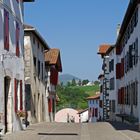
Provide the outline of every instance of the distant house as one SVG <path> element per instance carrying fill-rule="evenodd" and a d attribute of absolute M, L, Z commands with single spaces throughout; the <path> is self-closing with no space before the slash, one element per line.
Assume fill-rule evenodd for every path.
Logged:
<path fill-rule="evenodd" d="M 46 86 L 46 95 L 49 95 L 47 96 L 46 97 L 46 102 L 48 102 L 48 106 L 49 118 L 51 122 L 55 120 L 56 106 L 56 102 L 58 101 L 58 97 L 56 93 L 56 87 L 58 83 L 58 78 L 59 72 L 62 72 L 62 66 L 61 61 L 60 50 L 55 48 L 53 49 L 48 50 L 50 51 L 45 51 L 45 67 L 46 71 L 48 74 L 46 78 L 47 78 L 46 81 L 47 85 Z"/>
<path fill-rule="evenodd" d="M 100 110 L 99 106 L 100 94 L 96 95 L 95 95 L 87 98 L 88 102 L 88 121 L 91 122 L 97 122 L 100 118 Z"/>
<path fill-rule="evenodd" d="M 83 110 L 78 111 L 79 117 L 79 122 L 83 123 L 84 122 L 88 122 L 88 108 Z"/>

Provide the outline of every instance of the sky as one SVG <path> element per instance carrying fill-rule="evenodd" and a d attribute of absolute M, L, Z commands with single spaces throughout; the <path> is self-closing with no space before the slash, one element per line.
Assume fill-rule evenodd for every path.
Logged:
<path fill-rule="evenodd" d="M 46 41 L 50 48 L 59 48 L 61 52 L 61 58 L 63 70 L 62 74 L 67 74 L 65 73 L 71 74 L 81 79 L 88 79 L 91 81 L 97 80 L 99 75 L 102 71 L 101 69 L 102 65 L 102 61 L 101 56 L 97 55 L 98 49 L 100 44 L 108 43 L 111 44 L 115 44 L 116 40 L 116 31 L 117 25 L 122 23 L 129 1 L 130 0 L 35 0 L 35 3 L 25 3 L 25 23 L 34 26 L 39 32 Z"/>

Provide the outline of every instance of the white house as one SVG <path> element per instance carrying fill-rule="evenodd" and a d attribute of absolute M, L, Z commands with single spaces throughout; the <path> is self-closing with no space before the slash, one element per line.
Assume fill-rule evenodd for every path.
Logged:
<path fill-rule="evenodd" d="M 62 72 L 62 68 L 61 59 L 60 50 L 56 48 L 52 48 L 54 49 L 50 49 L 49 51 L 45 51 L 45 66 L 47 74 L 46 81 L 46 101 L 48 104 L 48 109 L 50 122 L 53 122 L 55 120 L 56 108 L 56 104 L 58 97 L 57 99 L 56 87 L 58 83 L 59 72 Z"/>
<path fill-rule="evenodd" d="M 96 95 L 95 95 L 87 98 L 88 102 L 88 114 L 89 112 L 88 117 L 88 122 L 97 122 L 100 118 L 100 107 L 99 106 L 100 94 Z"/>
<path fill-rule="evenodd" d="M 24 41 L 23 38 L 24 34 L 23 25 L 23 11 L 24 13 L 23 7 L 23 3 L 26 2 L 30 2 L 34 0 L 0 0 L 0 53 L 0 104 L 0 122 L 2 123 L 3 127 L 3 133 L 15 131 L 22 129 L 22 122 L 19 116 L 19 112 L 23 112 L 25 108 L 24 103 L 24 68 L 23 49 L 23 45 Z"/>
<path fill-rule="evenodd" d="M 87 122 L 88 122 L 88 108 L 83 110 L 78 111 L 79 117 L 79 123 L 82 122 L 80 123 Z"/>

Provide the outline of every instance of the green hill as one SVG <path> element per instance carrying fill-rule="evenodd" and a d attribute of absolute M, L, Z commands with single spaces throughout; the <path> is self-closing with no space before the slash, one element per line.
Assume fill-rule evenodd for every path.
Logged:
<path fill-rule="evenodd" d="M 88 107 L 87 100 L 86 98 L 90 96 L 96 95 L 95 94 L 98 90 L 99 92 L 99 85 L 89 86 L 70 86 L 72 87 L 64 86 L 60 86 L 60 84 L 57 88 L 57 93 L 60 99 L 60 100 L 57 105 L 57 111 L 63 108 L 67 108 L 68 107 L 76 109 L 84 109 Z"/>

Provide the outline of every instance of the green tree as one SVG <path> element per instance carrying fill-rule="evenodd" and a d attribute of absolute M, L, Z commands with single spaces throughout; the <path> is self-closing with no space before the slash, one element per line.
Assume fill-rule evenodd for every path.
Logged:
<path fill-rule="evenodd" d="M 68 88 L 69 87 L 71 86 L 71 82 L 69 80 L 67 83 Z"/>
<path fill-rule="evenodd" d="M 78 85 L 81 86 L 82 85 L 82 81 L 80 80 L 79 79 Z"/>
<path fill-rule="evenodd" d="M 87 79 L 82 81 L 82 85 L 85 85 L 90 81 Z"/>
<path fill-rule="evenodd" d="M 95 86 L 96 85 L 99 85 L 101 83 L 98 81 L 94 81 Z"/>
<path fill-rule="evenodd" d="M 71 86 L 76 86 L 76 82 L 75 79 L 72 79 Z"/>

